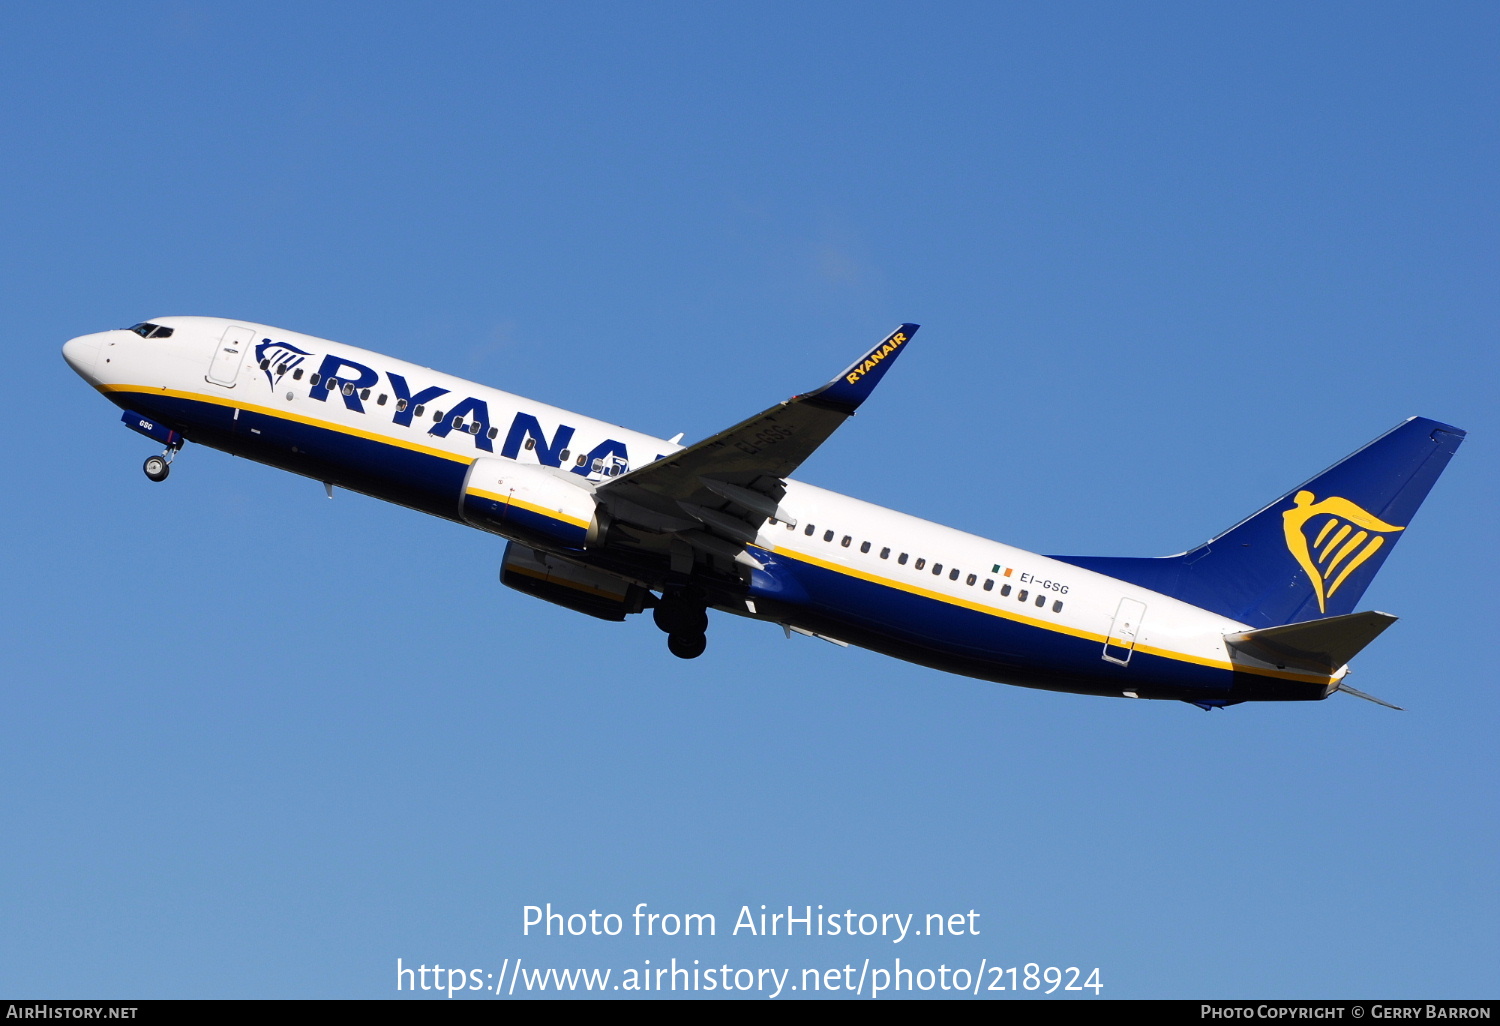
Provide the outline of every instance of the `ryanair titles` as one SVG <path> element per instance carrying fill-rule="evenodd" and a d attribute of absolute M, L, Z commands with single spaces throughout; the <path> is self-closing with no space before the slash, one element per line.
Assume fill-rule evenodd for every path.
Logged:
<path fill-rule="evenodd" d="M 887 357 L 893 353 L 908 340 L 909 336 L 905 333 L 898 331 L 879 347 L 868 354 L 862 362 L 850 370 L 845 376 L 849 384 L 857 384 L 863 376 L 873 370 Z"/>
<path fill-rule="evenodd" d="M 499 433 L 491 421 L 491 410 L 484 399 L 458 395 L 439 385 L 416 389 L 403 374 L 387 371 L 383 376 L 393 397 L 392 423 L 411 428 L 416 417 L 426 412 L 425 407 L 444 399 L 427 434 L 444 439 L 455 431 L 469 435 L 477 449 L 493 454 Z M 535 415 L 518 410 L 506 428 L 499 455 L 515 460 L 524 448 L 533 452 L 541 465 L 561 468 L 566 454 L 575 464 L 570 471 L 584 477 L 596 472 L 610 474 L 623 472 L 630 460 L 625 442 L 607 438 L 573 458 L 574 427 L 560 423 L 550 438 Z M 368 392 L 380 385 L 382 375 L 372 368 L 337 354 L 324 355 L 317 371 L 309 376 L 309 398 L 324 403 L 331 397 L 340 399 L 348 410 L 365 415 Z M 256 348 L 256 355 L 274 389 L 293 365 L 294 354 L 311 355 L 265 338 Z"/>

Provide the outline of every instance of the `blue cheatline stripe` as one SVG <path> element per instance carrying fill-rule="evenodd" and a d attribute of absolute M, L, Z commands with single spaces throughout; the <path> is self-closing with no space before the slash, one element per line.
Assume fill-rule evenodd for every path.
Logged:
<path fill-rule="evenodd" d="M 761 557 L 769 562 L 766 573 L 753 575 L 752 595 L 808 608 L 828 619 L 897 640 L 902 645 L 922 645 L 1007 668 L 1033 668 L 1042 664 L 1062 675 L 1096 681 L 1107 690 L 1128 689 L 1147 681 L 1175 687 L 1225 688 L 1237 677 L 1259 677 L 1316 687 L 1328 684 L 1329 677 L 1268 669 L 1258 671 L 1219 661 L 1138 644 L 1127 668 L 1101 659 L 1105 636 L 995 606 L 965 600 L 818 560 L 814 557 L 778 548 Z M 878 642 L 865 646 L 883 650 Z"/>
<path fill-rule="evenodd" d="M 236 406 L 227 400 L 167 390 L 129 389 L 118 387 L 101 389 L 114 401 L 173 425 L 191 440 L 303 475 L 382 498 L 451 520 L 459 520 L 463 482 L 472 459 L 428 446 L 406 442 L 311 418 L 255 406 Z"/>
<path fill-rule="evenodd" d="M 1131 688 L 1146 680 L 1170 687 L 1223 689 L 1249 671 L 1139 645 L 1127 668 L 1100 659 L 1103 636 L 908 586 L 786 550 L 754 549 L 768 560 L 767 571 L 755 574 L 751 595 L 781 602 L 866 634 L 862 646 L 912 659 L 911 648 L 954 654 L 960 659 L 993 668 L 994 675 L 967 666 L 961 672 L 991 679 L 1013 679 L 1044 662 L 1057 677 L 1081 681 L 1108 693 Z M 100 389 L 118 404 L 177 426 L 189 437 L 225 451 L 461 522 L 465 478 L 472 457 L 304 416 L 192 393 L 109 386 Z M 513 507 L 506 513 L 522 531 L 581 547 L 587 530 L 538 510 Z M 1256 675 L 1310 683 L 1327 680 L 1276 671 L 1259 671 Z"/>

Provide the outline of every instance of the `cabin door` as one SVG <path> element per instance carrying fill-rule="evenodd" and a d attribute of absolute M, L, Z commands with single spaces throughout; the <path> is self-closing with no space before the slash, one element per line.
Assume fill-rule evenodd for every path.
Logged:
<path fill-rule="evenodd" d="M 230 326 L 225 331 L 215 351 L 207 376 L 209 381 L 227 387 L 233 387 L 253 341 L 254 333 L 251 329 L 239 326 Z"/>

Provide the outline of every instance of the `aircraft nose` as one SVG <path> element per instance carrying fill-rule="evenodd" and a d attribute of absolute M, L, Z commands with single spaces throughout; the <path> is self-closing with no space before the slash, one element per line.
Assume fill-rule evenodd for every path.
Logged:
<path fill-rule="evenodd" d="M 86 379 L 92 380 L 95 365 L 100 349 L 99 335 L 94 334 L 73 338 L 66 342 L 62 348 L 64 359 L 75 372 Z"/>

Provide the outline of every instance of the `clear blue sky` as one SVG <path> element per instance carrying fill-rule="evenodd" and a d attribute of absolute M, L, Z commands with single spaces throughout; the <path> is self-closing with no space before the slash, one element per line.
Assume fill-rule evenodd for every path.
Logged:
<path fill-rule="evenodd" d="M 497 972 L 502 962 L 623 969 L 671 960 L 753 967 L 1050 965 L 1100 967 L 1107 997 L 1495 997 L 1500 970 L 1496 719 L 1497 41 L 1500 12 L 1493 4 L 12 4 L 0 21 L 8 389 L 0 774 L 0 995 L 37 997 L 393 996 L 396 961 Z M 139 472 L 151 449 L 60 360 L 65 338 L 170 313 L 242 317 L 369 347 L 659 435 L 700 437 L 824 380 L 900 320 L 925 327 L 873 401 L 802 469 L 803 479 L 1037 551 L 1153 555 L 1197 543 L 1409 415 L 1428 415 L 1471 433 L 1364 601 L 1403 618 L 1357 661 L 1354 685 L 1409 708 L 1398 714 L 1352 698 L 1204 713 L 1183 704 L 1083 698 L 976 682 L 718 617 L 703 659 L 676 661 L 648 621 L 605 625 L 500 587 L 495 538 L 194 446 L 161 486 Z M 979 911 L 980 936 L 890 941 L 727 937 L 741 904 L 907 913 Z M 563 910 L 714 912 L 721 935 L 707 941 L 522 937 L 521 907 L 548 902 Z"/>

